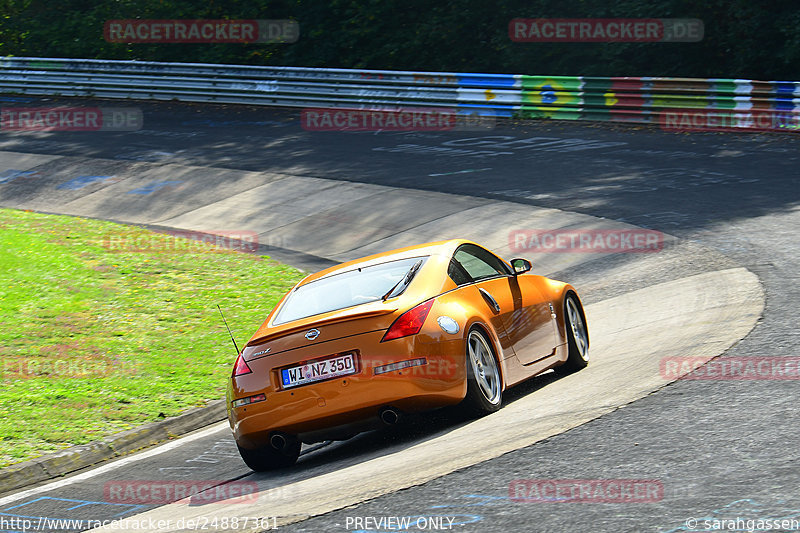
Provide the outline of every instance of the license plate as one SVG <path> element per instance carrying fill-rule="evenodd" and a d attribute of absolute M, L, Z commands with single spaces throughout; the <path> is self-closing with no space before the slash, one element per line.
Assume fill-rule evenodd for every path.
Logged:
<path fill-rule="evenodd" d="M 286 368 L 281 370 L 281 377 L 283 388 L 285 389 L 351 374 L 356 373 L 354 353 L 349 353 L 342 355 L 323 359 L 292 367 Z"/>

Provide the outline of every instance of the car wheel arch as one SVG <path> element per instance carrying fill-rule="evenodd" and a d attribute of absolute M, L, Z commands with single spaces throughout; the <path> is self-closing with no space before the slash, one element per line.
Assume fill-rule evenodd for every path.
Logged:
<path fill-rule="evenodd" d="M 497 363 L 498 370 L 500 375 L 501 387 L 501 391 L 506 391 L 506 382 L 504 357 L 502 357 L 503 351 L 500 345 L 499 339 L 493 329 L 486 324 L 478 317 L 468 321 L 464 328 L 464 363 L 467 364 L 467 345 L 470 332 L 476 329 L 480 330 L 484 334 L 491 345 L 492 351 Z"/>

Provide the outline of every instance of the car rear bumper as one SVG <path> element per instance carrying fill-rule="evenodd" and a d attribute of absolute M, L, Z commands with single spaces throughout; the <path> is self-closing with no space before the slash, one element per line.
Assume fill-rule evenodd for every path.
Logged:
<path fill-rule="evenodd" d="M 358 373 L 292 388 L 282 389 L 278 378 L 280 369 L 304 360 L 304 353 L 281 354 L 257 359 L 248 362 L 253 373 L 231 379 L 228 394 L 228 409 L 229 421 L 237 443 L 242 447 L 252 449 L 266 445 L 274 431 L 299 436 L 308 442 L 353 434 L 379 424 L 379 411 L 390 407 L 402 412 L 421 411 L 458 403 L 466 394 L 466 373 L 463 341 L 453 340 L 407 338 L 380 343 L 381 331 L 357 336 L 369 338 L 333 340 L 328 350 L 332 353 L 344 353 L 353 345 L 363 347 L 357 351 Z M 425 364 L 375 375 L 375 367 L 411 359 L 425 359 Z M 239 407 L 232 407 L 231 400 L 260 393 L 266 394 L 266 400 Z M 309 358 L 319 354 L 309 352 Z"/>

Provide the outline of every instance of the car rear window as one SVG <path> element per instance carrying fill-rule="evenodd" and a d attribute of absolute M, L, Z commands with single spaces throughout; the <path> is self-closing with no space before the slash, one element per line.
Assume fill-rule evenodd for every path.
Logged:
<path fill-rule="evenodd" d="M 397 285 L 418 261 L 427 258 L 416 257 L 397 260 L 352 270 L 319 279 L 299 287 L 288 296 L 272 323 L 278 325 L 308 317 L 379 300 Z"/>

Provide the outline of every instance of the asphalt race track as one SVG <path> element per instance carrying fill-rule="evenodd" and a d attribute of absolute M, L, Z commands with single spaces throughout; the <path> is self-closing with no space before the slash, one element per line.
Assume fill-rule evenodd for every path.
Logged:
<path fill-rule="evenodd" d="M 653 128 L 574 123 L 496 123 L 496 127 L 462 131 L 333 133 L 303 131 L 297 111 L 223 106 L 134 103 L 144 111 L 144 129 L 131 132 L 0 132 L 0 205 L 200 231 L 253 230 L 272 256 L 308 270 L 401 245 L 454 236 L 473 238 L 506 256 L 530 256 L 537 272 L 573 283 L 586 302 L 592 344 L 589 368 L 560 380 L 549 373 L 507 392 L 505 409 L 477 421 L 462 420 L 447 411 L 410 417 L 394 428 L 306 450 L 294 470 L 272 474 L 253 474 L 241 463 L 225 422 L 183 438 L 38 487 L 0 497 L 0 518 L 15 516 L 100 520 L 138 517 L 174 521 L 165 531 L 194 531 L 178 518 L 258 517 L 261 521 L 208 529 L 261 532 L 276 524 L 281 531 L 421 531 L 440 523 L 457 531 L 706 531 L 704 520 L 799 518 L 797 379 L 679 380 L 664 376 L 659 363 L 666 357 L 793 357 L 798 355 L 800 233 L 798 139 L 792 134 L 669 133 Z M 529 229 L 614 229 L 640 227 L 665 232 L 664 249 L 656 253 L 531 253 L 516 249 L 516 233 Z M 185 502 L 163 506 L 122 504 L 108 499 L 107 484 L 122 480 L 205 480 L 256 483 L 259 499 L 238 504 Z M 637 502 L 514 501 L 510 487 L 523 480 L 650 480 L 662 489 L 655 498 Z M 391 517 L 412 517 L 412 527 L 398 530 L 385 521 Z"/>

